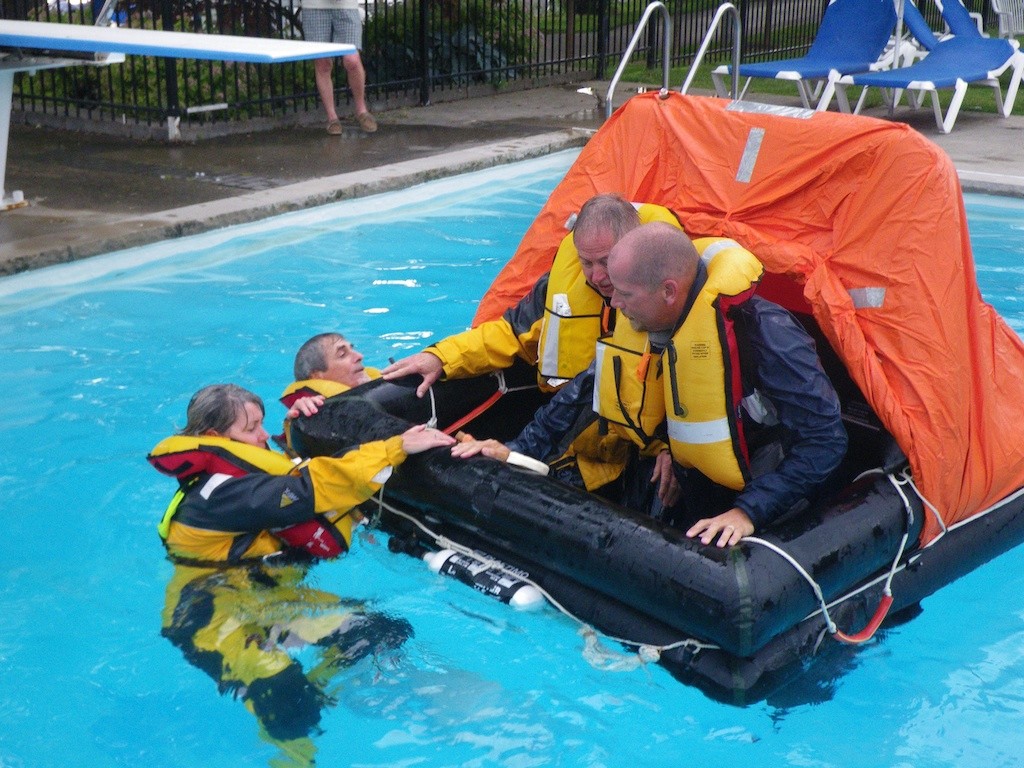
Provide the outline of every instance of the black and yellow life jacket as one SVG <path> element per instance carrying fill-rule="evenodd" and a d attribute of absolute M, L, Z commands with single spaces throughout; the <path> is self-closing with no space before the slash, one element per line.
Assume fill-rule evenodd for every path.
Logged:
<path fill-rule="evenodd" d="M 156 469 L 179 480 L 180 487 L 167 508 L 158 526 L 158 532 L 169 551 L 181 560 L 190 559 L 176 552 L 179 537 L 185 551 L 200 549 L 192 539 L 203 539 L 202 531 L 174 531 L 174 519 L 185 496 L 202 478 L 217 475 L 236 477 L 258 472 L 280 476 L 297 473 L 302 465 L 281 454 L 224 437 L 175 435 L 160 442 L 147 458 Z M 348 550 L 352 534 L 352 520 L 350 515 L 336 512 L 326 512 L 304 522 L 271 531 L 264 531 L 254 536 L 240 559 L 251 560 L 281 551 L 283 544 L 303 549 L 313 556 L 326 558 L 338 556 Z"/>
<path fill-rule="evenodd" d="M 750 478 L 748 449 L 740 412 L 744 397 L 739 344 L 730 311 L 752 297 L 764 268 L 752 254 L 730 239 L 704 238 L 693 242 L 707 265 L 708 278 L 683 322 L 665 349 L 664 399 L 668 439 L 674 461 L 686 467 L 693 467 L 719 485 L 740 491 Z"/>
<path fill-rule="evenodd" d="M 718 484 L 740 490 L 749 478 L 749 458 L 739 410 L 744 398 L 738 341 L 729 311 L 751 297 L 764 269 L 755 257 L 732 240 L 721 238 L 700 238 L 693 243 L 707 266 L 707 279 L 686 316 L 659 357 L 651 355 L 648 335 L 620 322 L 611 336 L 599 342 L 595 386 L 595 410 L 606 420 L 624 426 L 639 445 L 650 445 L 664 422 L 673 459 L 682 466 L 693 467 Z"/>
<path fill-rule="evenodd" d="M 349 391 L 352 387 L 332 380 L 322 379 L 307 379 L 293 382 L 285 388 L 279 400 L 286 408 L 290 409 L 298 399 L 317 395 L 327 398 Z M 292 438 L 291 422 L 290 418 L 285 418 L 281 434 L 272 436 L 275 444 L 293 458 L 298 456 L 298 452 L 294 449 Z M 380 378 L 381 374 L 378 369 L 368 367 L 363 369 L 371 380 Z"/>
<path fill-rule="evenodd" d="M 351 387 L 332 380 L 320 379 L 307 379 L 293 382 L 284 390 L 279 400 L 286 408 L 291 408 L 295 401 L 301 397 L 320 395 L 326 398 L 349 391 Z M 380 377 L 380 370 L 373 368 L 367 367 L 363 369 L 372 381 Z"/>

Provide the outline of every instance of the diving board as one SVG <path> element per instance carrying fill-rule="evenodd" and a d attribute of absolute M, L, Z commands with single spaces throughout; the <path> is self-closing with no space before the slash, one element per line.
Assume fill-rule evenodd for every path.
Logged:
<path fill-rule="evenodd" d="M 37 56 L 17 50 L 111 54 L 106 64 L 121 62 L 125 54 L 187 59 L 196 59 L 258 63 L 276 63 L 350 55 L 356 52 L 355 46 L 304 41 L 99 26 L 0 19 L 0 211 L 23 204 L 21 193 L 9 197 L 6 192 L 5 179 L 13 95 L 14 73 L 100 62 Z"/>
<path fill-rule="evenodd" d="M 349 55 L 356 52 L 355 46 L 291 40 L 100 26 L 12 20 L 0 20 L 0 48 L 21 48 L 100 53 L 116 53 L 190 59 L 205 59 L 260 63 L 274 63 Z"/>

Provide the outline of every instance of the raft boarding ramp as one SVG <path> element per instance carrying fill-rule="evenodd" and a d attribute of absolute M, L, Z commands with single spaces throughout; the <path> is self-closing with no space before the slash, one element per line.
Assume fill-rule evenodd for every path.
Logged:
<path fill-rule="evenodd" d="M 341 56 L 355 53 L 355 46 L 290 40 L 124 28 L 111 25 L 117 0 L 106 0 L 93 26 L 30 21 L 0 20 L 0 211 L 27 205 L 20 189 L 7 194 L 5 182 L 13 98 L 14 74 L 21 72 L 34 73 L 39 70 L 88 65 L 103 66 L 124 62 L 126 54 L 162 57 L 264 63 L 272 63 Z M 169 138 L 176 136 L 179 117 L 167 117 Z"/>

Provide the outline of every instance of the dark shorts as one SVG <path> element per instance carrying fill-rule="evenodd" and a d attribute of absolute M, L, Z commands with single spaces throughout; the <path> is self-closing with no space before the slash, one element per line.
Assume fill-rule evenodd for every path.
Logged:
<path fill-rule="evenodd" d="M 358 51 L 362 49 L 362 32 L 363 26 L 359 11 L 355 9 L 303 9 L 301 14 L 304 36 L 305 40 L 313 42 L 336 43 L 354 45 Z"/>

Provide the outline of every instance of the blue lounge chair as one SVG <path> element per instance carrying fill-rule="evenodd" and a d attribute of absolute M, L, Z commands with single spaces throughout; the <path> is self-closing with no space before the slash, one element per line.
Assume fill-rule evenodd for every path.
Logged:
<path fill-rule="evenodd" d="M 890 40 L 896 21 L 893 0 L 833 0 L 826 9 L 819 29 L 807 54 L 803 57 L 775 61 L 740 64 L 739 75 L 748 79 L 743 89 L 744 94 L 751 78 L 768 78 L 795 81 L 804 107 L 809 109 L 818 94 L 814 84 L 825 82 L 833 71 L 843 74 L 869 71 L 883 55 Z M 722 65 L 711 72 L 718 96 L 727 96 L 726 78 L 731 76 L 731 65 Z"/>
<path fill-rule="evenodd" d="M 962 4 L 961 0 L 935 0 L 935 4 L 939 9 L 950 34 L 955 36 L 976 37 L 984 37 L 982 14 L 972 13 Z"/>
<path fill-rule="evenodd" d="M 917 32 L 911 20 L 919 12 L 908 2 L 904 15 L 912 31 L 928 51 L 924 58 L 910 65 L 889 70 L 832 76 L 825 88 L 818 109 L 826 109 L 834 91 L 842 111 L 851 112 L 846 92 L 849 86 L 876 87 L 893 90 L 896 94 L 892 102 L 897 103 L 899 93 L 905 90 L 919 92 L 918 106 L 926 93 L 930 95 L 937 125 L 942 134 L 952 131 L 968 86 L 972 84 L 984 85 L 993 89 L 998 113 L 1006 118 L 1011 114 L 1024 69 L 1024 57 L 1016 41 L 983 37 L 959 0 L 948 0 L 942 15 L 953 34 L 949 39 L 937 40 L 930 30 Z M 938 91 L 951 88 L 954 93 L 944 116 L 939 100 Z M 999 77 L 1009 69 L 1012 73 L 1004 98 Z M 863 103 L 863 91 L 854 112 L 858 113 Z"/>

